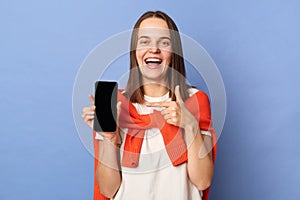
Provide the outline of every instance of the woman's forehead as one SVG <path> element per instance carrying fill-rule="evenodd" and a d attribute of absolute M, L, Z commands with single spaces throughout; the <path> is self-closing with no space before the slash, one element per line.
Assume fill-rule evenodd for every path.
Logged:
<path fill-rule="evenodd" d="M 170 36 L 170 31 L 169 29 L 153 28 L 141 28 L 139 29 L 138 30 L 138 35 L 139 39 L 141 37 L 158 38 L 163 38 L 161 37 L 166 38 L 166 37 L 169 38 Z"/>
<path fill-rule="evenodd" d="M 162 19 L 158 18 L 148 18 L 144 20 L 143 20 L 140 25 L 138 29 L 138 35 L 141 36 L 147 36 L 152 37 L 157 36 L 164 37 L 168 37 L 170 36 L 170 32 L 168 27 L 167 22 Z"/>
<path fill-rule="evenodd" d="M 155 18 L 155 17 L 153 18 L 148 18 L 143 20 L 140 24 L 139 28 L 161 28 L 168 29 L 168 25 L 166 21 L 160 18 Z"/>

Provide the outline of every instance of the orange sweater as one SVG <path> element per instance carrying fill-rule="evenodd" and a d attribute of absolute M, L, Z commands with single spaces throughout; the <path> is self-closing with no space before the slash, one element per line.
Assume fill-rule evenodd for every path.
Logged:
<path fill-rule="evenodd" d="M 158 111 L 154 111 L 152 114 L 142 115 L 138 114 L 133 104 L 128 101 L 119 90 L 118 101 L 122 101 L 122 107 L 119 118 L 119 123 L 120 127 L 128 128 L 125 140 L 122 162 L 122 166 L 127 167 L 134 168 L 138 166 L 139 156 L 145 132 L 146 129 L 153 128 L 159 128 L 162 134 L 166 150 L 173 165 L 176 166 L 181 164 L 187 161 L 187 149 L 183 137 L 181 128 L 166 123 L 162 115 Z M 212 127 L 210 107 L 209 101 L 207 96 L 203 91 L 199 91 L 185 101 L 186 106 L 199 122 L 199 126 L 201 130 L 207 130 L 211 132 L 212 136 L 212 144 L 214 145 L 212 152 L 213 162 L 215 162 L 217 143 L 216 133 Z M 101 194 L 95 176 L 94 181 L 94 200 L 110 200 Z M 95 166 L 95 175 L 98 163 L 98 142 L 94 138 L 95 161 L 94 168 Z M 208 200 L 209 188 L 203 191 L 203 200 Z M 93 139 L 96 134 L 93 130 Z"/>

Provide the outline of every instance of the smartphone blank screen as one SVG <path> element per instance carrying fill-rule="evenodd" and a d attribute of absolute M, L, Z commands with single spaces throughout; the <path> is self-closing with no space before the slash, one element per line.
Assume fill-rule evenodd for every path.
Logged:
<path fill-rule="evenodd" d="M 101 81 L 97 81 L 95 84 L 95 106 L 96 106 L 94 122 L 94 130 L 97 132 L 112 132 L 116 131 L 116 118 L 117 110 L 116 106 L 117 102 L 117 96 L 118 86 L 117 82 Z"/>

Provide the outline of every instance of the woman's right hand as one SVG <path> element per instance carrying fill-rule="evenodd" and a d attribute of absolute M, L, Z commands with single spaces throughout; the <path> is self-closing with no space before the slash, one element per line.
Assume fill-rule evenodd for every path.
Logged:
<path fill-rule="evenodd" d="M 94 99 L 93 95 L 89 94 L 89 98 L 92 105 L 83 108 L 82 118 L 83 118 L 85 123 L 92 129 L 93 129 L 93 127 L 95 112 L 96 106 L 94 106 Z M 115 139 L 119 128 L 117 127 L 117 130 L 114 132 L 98 132 L 99 134 L 108 139 L 111 140 Z M 118 126 L 118 118 L 120 113 L 121 107 L 121 102 L 118 102 L 117 105 L 117 124 Z"/>
<path fill-rule="evenodd" d="M 82 113 L 82 118 L 83 118 L 85 123 L 91 128 L 93 129 L 94 117 L 95 113 L 95 109 L 96 107 L 94 105 L 94 99 L 93 95 L 89 94 L 89 98 L 92 105 L 90 106 L 84 107 Z"/>

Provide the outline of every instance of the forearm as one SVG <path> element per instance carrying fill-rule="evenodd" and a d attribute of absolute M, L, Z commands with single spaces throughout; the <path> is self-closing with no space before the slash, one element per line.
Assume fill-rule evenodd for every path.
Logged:
<path fill-rule="evenodd" d="M 185 128 L 186 142 L 187 140 L 188 148 L 188 159 L 187 168 L 189 177 L 192 183 L 200 190 L 204 190 L 210 186 L 212 180 L 213 174 L 213 164 L 211 155 L 210 151 L 211 149 L 207 146 L 209 145 L 205 145 L 204 138 L 201 133 L 199 128 L 197 124 L 196 126 L 189 126 Z M 205 137 L 209 137 L 211 136 L 207 136 Z M 211 141 L 207 142 L 211 143 Z"/>
<path fill-rule="evenodd" d="M 100 142 L 99 147 L 99 160 L 96 175 L 97 180 L 101 193 L 106 196 L 110 198 L 114 196 L 118 189 L 121 183 L 121 176 L 119 168 L 120 168 L 119 163 L 119 149 L 117 146 L 115 141 L 111 141 L 107 139 L 102 140 L 104 141 L 98 141 Z"/>

